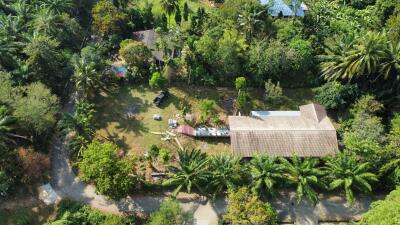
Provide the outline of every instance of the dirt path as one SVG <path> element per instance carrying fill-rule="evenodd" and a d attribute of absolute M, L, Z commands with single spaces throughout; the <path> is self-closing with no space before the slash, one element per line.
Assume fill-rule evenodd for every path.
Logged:
<path fill-rule="evenodd" d="M 69 198 L 82 203 L 86 204 L 103 211 L 116 214 L 121 214 L 127 212 L 138 212 L 148 214 L 158 209 L 160 204 L 166 197 L 164 196 L 141 196 L 129 197 L 117 202 L 106 198 L 105 196 L 97 194 L 94 187 L 81 182 L 74 173 L 69 162 L 68 153 L 68 146 L 65 139 L 54 135 L 52 142 L 51 152 L 52 166 L 52 177 L 51 184 L 55 191 L 63 198 Z M 332 196 L 324 196 L 315 208 L 306 201 L 301 202 L 300 205 L 295 205 L 294 192 L 285 192 L 278 198 L 271 201 L 272 206 L 277 210 L 279 221 L 293 223 L 301 225 L 309 225 L 318 224 L 318 221 L 341 221 L 358 220 L 361 214 L 367 211 L 372 201 L 367 198 L 358 198 L 352 207 L 346 205 L 344 197 Z M 197 224 L 214 225 L 218 224 L 218 216 L 221 216 L 226 210 L 226 203 L 225 199 L 218 199 L 212 203 L 206 201 L 181 199 L 182 205 L 185 209 L 193 212 Z M 72 112 L 74 109 L 74 101 L 72 98 L 65 108 L 65 112 Z"/>

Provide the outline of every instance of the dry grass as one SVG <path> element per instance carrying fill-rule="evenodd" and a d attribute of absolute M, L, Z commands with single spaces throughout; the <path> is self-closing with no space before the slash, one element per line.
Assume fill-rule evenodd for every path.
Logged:
<path fill-rule="evenodd" d="M 217 103 L 215 110 L 218 112 L 222 121 L 226 121 L 228 114 L 225 99 L 236 96 L 236 90 L 225 88 L 220 89 L 201 87 L 173 87 L 169 89 L 171 95 L 166 102 L 163 103 L 160 108 L 153 106 L 152 101 L 159 92 L 150 89 L 146 86 L 139 86 L 135 87 L 122 87 L 115 93 L 107 95 L 103 93 L 95 98 L 97 109 L 97 127 L 98 125 L 97 137 L 114 141 L 122 149 L 130 155 L 141 156 L 154 144 L 172 150 L 177 149 L 177 144 L 173 141 L 162 141 L 160 135 L 153 134 L 150 132 L 164 132 L 169 129 L 167 123 L 168 119 L 177 119 L 180 124 L 184 123 L 183 119 L 175 115 L 180 114 L 182 108 L 185 102 L 191 106 L 193 115 L 198 116 L 199 112 L 199 104 L 200 100 L 209 98 L 214 99 Z M 308 89 L 296 89 L 292 90 L 285 90 L 283 102 L 275 106 L 267 105 L 263 100 L 263 94 L 262 90 L 255 90 L 251 92 L 255 103 L 255 109 L 263 110 L 267 109 L 274 110 L 296 110 L 299 105 L 311 102 L 312 98 L 312 92 Z M 183 136 L 178 136 L 179 140 L 185 148 L 198 148 L 209 154 L 226 154 L 231 152 L 229 139 L 214 138 L 204 139 L 199 139 Z M 127 119 L 125 115 L 127 111 L 128 107 L 133 105 L 137 107 L 137 112 L 134 118 Z M 158 114 L 162 116 L 162 121 L 156 121 L 152 119 L 153 114 Z"/>

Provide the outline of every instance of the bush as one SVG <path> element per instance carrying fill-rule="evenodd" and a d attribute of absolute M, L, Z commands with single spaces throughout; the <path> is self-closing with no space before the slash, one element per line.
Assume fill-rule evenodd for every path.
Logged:
<path fill-rule="evenodd" d="M 78 203 L 74 202 L 70 200 L 62 200 L 58 206 L 56 218 L 52 221 L 47 222 L 46 225 L 68 224 L 75 225 L 81 224 L 85 224 L 92 225 L 90 224 L 107 225 L 133 225 L 134 221 L 132 217 L 125 218 L 127 217 L 121 217 L 114 215 L 107 214 L 93 209 L 89 206 L 82 205 Z"/>
<path fill-rule="evenodd" d="M 280 103 L 282 99 L 283 95 L 283 92 L 279 82 L 276 84 L 274 84 L 270 79 L 266 82 L 265 83 L 265 100 L 270 103 Z"/>
<path fill-rule="evenodd" d="M 148 156 L 152 159 L 156 159 L 158 157 L 160 149 L 159 150 L 158 146 L 153 144 L 153 146 L 152 144 L 148 153 Z"/>
<path fill-rule="evenodd" d="M 383 200 L 377 201 L 372 204 L 370 209 L 367 213 L 363 215 L 361 221 L 357 224 L 362 225 L 378 225 L 399 224 L 400 218 L 400 188 L 393 191 Z"/>
<path fill-rule="evenodd" d="M 169 199 L 162 202 L 159 211 L 156 212 L 151 214 L 148 225 L 179 225 L 190 224 L 192 221 L 192 217 L 193 216 L 188 213 L 184 212 L 180 205 L 176 200 Z"/>
<path fill-rule="evenodd" d="M 164 163 L 164 164 L 168 162 L 170 158 L 170 151 L 168 149 L 162 148 L 161 148 L 159 152 L 159 157 L 162 163 Z"/>
<path fill-rule="evenodd" d="M 328 82 L 322 86 L 314 89 L 315 97 L 318 102 L 326 107 L 327 109 L 336 110 L 344 109 L 356 99 L 358 94 L 358 89 L 356 85 L 352 85 L 348 84 L 343 85 L 338 82 Z"/>
<path fill-rule="evenodd" d="M 224 217 L 225 222 L 234 225 L 245 225 L 258 224 L 273 225 L 277 225 L 277 217 L 276 213 L 271 206 L 267 203 L 263 203 L 257 196 L 251 195 L 247 187 L 244 187 L 237 190 L 230 190 L 228 197 L 228 207 L 227 212 Z"/>
<path fill-rule="evenodd" d="M 82 160 L 78 163 L 82 180 L 88 182 L 92 182 L 96 184 L 96 188 L 99 193 L 104 194 L 114 199 L 119 199 L 124 197 L 133 190 L 138 180 L 135 171 L 134 159 L 125 159 L 119 160 L 117 153 L 118 147 L 113 143 L 108 142 L 102 143 L 96 141 L 91 143 L 83 153 Z"/>
<path fill-rule="evenodd" d="M 152 88 L 158 89 L 162 89 L 166 88 L 168 82 L 167 79 L 158 72 L 154 72 L 151 77 L 149 81 L 149 86 Z"/>

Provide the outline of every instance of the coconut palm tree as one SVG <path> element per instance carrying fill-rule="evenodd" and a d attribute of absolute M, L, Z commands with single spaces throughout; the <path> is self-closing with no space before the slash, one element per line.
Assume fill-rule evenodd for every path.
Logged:
<path fill-rule="evenodd" d="M 168 167 L 169 173 L 169 178 L 163 182 L 163 185 L 175 185 L 176 187 L 174 195 L 178 194 L 184 187 L 189 194 L 193 186 L 200 191 L 204 193 L 202 186 L 209 179 L 209 175 L 207 171 L 209 161 L 205 153 L 202 153 L 200 150 L 194 149 L 190 150 L 178 150 L 178 162 L 177 166 L 173 165 Z"/>
<path fill-rule="evenodd" d="M 241 15 L 240 13 L 238 17 L 239 25 L 244 29 L 246 36 L 247 40 L 250 40 L 253 36 L 256 25 L 263 22 L 262 20 L 258 19 L 265 11 L 263 10 L 259 11 L 253 10 L 252 13 L 248 7 Z"/>
<path fill-rule="evenodd" d="M 72 61 L 73 62 L 74 70 L 74 74 L 72 77 L 72 81 L 73 81 L 78 92 L 81 97 L 87 98 L 90 94 L 90 93 L 98 88 L 102 85 L 101 78 L 101 74 L 95 68 L 95 64 L 91 62 L 87 62 L 84 58 L 75 57 Z"/>
<path fill-rule="evenodd" d="M 173 13 L 175 13 L 175 12 L 179 6 L 179 0 L 161 0 L 161 2 L 160 2 L 163 9 L 166 13 L 168 16 L 168 24 L 170 24 L 170 18 Z"/>
<path fill-rule="evenodd" d="M 215 194 L 221 193 L 226 190 L 234 188 L 239 185 L 242 178 L 243 171 L 240 163 L 240 159 L 239 157 L 224 155 L 219 155 L 210 157 L 209 166 L 209 170 L 211 174 L 211 179 L 208 185 L 210 189 Z"/>
<path fill-rule="evenodd" d="M 283 164 L 282 164 L 275 158 L 267 156 L 255 156 L 250 162 L 249 166 L 252 179 L 251 187 L 253 192 L 257 194 L 266 193 L 272 195 L 272 196 L 276 194 L 277 186 L 280 182 L 282 182 L 285 178 L 283 174 L 285 168 Z"/>
<path fill-rule="evenodd" d="M 358 160 L 357 161 L 356 155 L 348 152 L 342 152 L 344 153 L 339 153 L 334 157 L 328 159 L 324 168 L 326 175 L 325 179 L 329 182 L 329 189 L 333 190 L 341 188 L 345 192 L 346 198 L 348 203 L 353 203 L 354 199 L 354 192 L 355 190 L 367 193 L 372 191 L 371 182 L 378 181 L 377 177 L 374 173 L 368 172 L 370 166 L 368 162 L 362 163 Z"/>
<path fill-rule="evenodd" d="M 385 56 L 382 60 L 381 68 L 380 71 L 386 80 L 390 78 L 391 76 L 396 75 L 396 79 L 400 81 L 400 43 L 394 44 L 395 43 L 390 43 L 385 55 Z"/>
<path fill-rule="evenodd" d="M 377 72 L 379 68 L 381 58 L 385 56 L 385 44 L 386 38 L 383 34 L 374 32 L 368 32 L 354 47 L 354 49 L 349 51 L 347 55 L 346 62 L 347 66 L 345 76 L 344 78 L 351 79 L 355 76 L 357 77 L 362 76 L 368 76 L 373 74 Z"/>
<path fill-rule="evenodd" d="M 322 76 L 329 80 L 335 80 L 340 79 L 345 72 L 346 68 L 346 59 L 347 53 L 353 45 L 354 41 L 354 36 L 350 35 L 350 36 L 343 37 L 332 39 L 328 39 L 325 44 L 325 54 L 318 57 L 322 61 L 321 64 Z"/>
<path fill-rule="evenodd" d="M 387 46 L 386 38 L 384 34 L 373 32 L 368 32 L 363 37 L 359 38 L 349 46 L 354 46 L 351 48 L 343 48 L 339 45 L 333 49 L 326 48 L 326 54 L 320 58 L 324 61 L 322 64 L 322 73 L 328 80 L 345 79 L 350 80 L 357 77 L 368 76 L 375 74 L 379 71 L 381 61 L 385 56 L 385 50 Z"/>
<path fill-rule="evenodd" d="M 323 183 L 321 182 L 320 178 L 324 173 L 318 168 L 319 160 L 315 158 L 309 158 L 301 159 L 297 156 L 293 156 L 290 161 L 286 159 L 282 158 L 281 160 L 285 167 L 285 175 L 288 183 L 296 186 L 296 194 L 297 202 L 300 203 L 304 196 L 308 198 L 314 205 L 318 202 L 318 195 L 314 188 L 317 187 L 323 187 Z"/>

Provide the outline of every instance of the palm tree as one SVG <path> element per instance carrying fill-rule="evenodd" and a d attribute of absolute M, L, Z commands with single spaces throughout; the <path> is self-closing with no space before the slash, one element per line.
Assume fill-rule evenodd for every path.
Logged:
<path fill-rule="evenodd" d="M 251 9 L 246 9 L 243 14 L 239 14 L 238 18 L 239 24 L 240 26 L 244 28 L 246 34 L 247 40 L 250 40 L 253 36 L 254 31 L 257 24 L 262 22 L 263 21 L 258 19 L 260 15 L 261 15 L 265 12 L 264 10 L 260 11 L 253 10 L 253 12 L 248 11 Z"/>
<path fill-rule="evenodd" d="M 238 157 L 223 155 L 217 155 L 210 158 L 209 166 L 209 170 L 211 173 L 211 180 L 209 184 L 210 190 L 213 190 L 214 194 L 222 193 L 225 190 L 235 188 L 240 182 L 242 178 L 242 166 L 240 163 L 240 158 Z"/>
<path fill-rule="evenodd" d="M 40 3 L 40 7 L 43 8 L 47 8 L 52 11 L 58 14 L 65 12 L 69 12 L 73 10 L 74 8 L 74 2 L 71 0 L 42 0 Z"/>
<path fill-rule="evenodd" d="M 161 0 L 161 5 L 164 11 L 167 13 L 168 17 L 168 24 L 170 24 L 170 18 L 172 14 L 176 11 L 179 6 L 179 0 Z"/>
<path fill-rule="evenodd" d="M 299 203 L 305 195 L 314 205 L 318 202 L 318 195 L 314 188 L 315 187 L 323 187 L 323 182 L 322 184 L 320 178 L 323 174 L 322 171 L 317 167 L 319 160 L 315 158 L 309 158 L 301 159 L 297 156 L 293 156 L 289 162 L 287 159 L 282 158 L 281 160 L 285 167 L 285 175 L 287 180 L 289 184 L 293 184 L 297 186 L 296 193 L 297 202 Z"/>
<path fill-rule="evenodd" d="M 95 68 L 95 64 L 91 62 L 90 63 L 85 60 L 85 59 L 77 57 L 73 58 L 74 74 L 72 77 L 72 81 L 74 82 L 75 86 L 78 91 L 80 96 L 87 98 L 91 92 L 91 91 L 95 90 L 102 85 L 102 83 L 100 79 L 101 75 L 100 74 Z"/>
<path fill-rule="evenodd" d="M 318 56 L 321 61 L 322 76 L 329 80 L 335 80 L 340 79 L 345 72 L 346 68 L 346 60 L 347 52 L 350 50 L 354 43 L 354 36 L 350 35 L 350 36 L 343 37 L 332 39 L 328 39 L 325 44 L 324 50 L 326 54 Z"/>
<path fill-rule="evenodd" d="M 329 183 L 329 189 L 333 190 L 341 188 L 345 191 L 346 198 L 349 204 L 353 203 L 354 199 L 354 195 L 353 191 L 356 190 L 367 193 L 372 191 L 371 182 L 378 181 L 377 177 L 375 174 L 368 172 L 370 166 L 368 162 L 362 163 L 357 160 L 356 155 L 346 152 L 342 152 L 344 153 L 339 153 L 334 157 L 329 158 L 324 169 L 326 173 L 326 178 Z"/>
<path fill-rule="evenodd" d="M 383 75 L 386 80 L 393 75 L 397 75 L 397 80 L 400 80 L 400 43 L 394 44 L 395 43 L 390 43 L 385 55 L 385 57 L 383 58 L 380 71 Z"/>
<path fill-rule="evenodd" d="M 361 38 L 359 43 L 354 46 L 354 49 L 348 52 L 347 61 L 346 75 L 344 78 L 350 79 L 354 76 L 366 76 L 371 75 L 378 71 L 380 60 L 385 54 L 384 50 L 385 48 L 385 41 L 386 37 L 379 33 L 373 32 L 369 32 L 362 38 Z"/>
<path fill-rule="evenodd" d="M 373 32 L 368 32 L 366 35 L 349 45 L 344 48 L 340 45 L 332 51 L 328 47 L 327 54 L 321 57 L 323 59 L 322 68 L 322 73 L 328 80 L 337 79 L 348 79 L 350 80 L 356 77 L 369 76 L 374 74 L 379 71 L 379 68 L 381 60 L 385 55 L 386 43 L 386 38 L 384 34 Z M 348 46 L 354 46 L 349 49 L 346 47 Z"/>
<path fill-rule="evenodd" d="M 277 184 L 285 179 L 283 173 L 285 168 L 282 164 L 278 162 L 276 158 L 271 157 L 267 156 L 255 156 L 250 162 L 249 166 L 252 179 L 252 191 L 257 194 L 263 193 L 263 192 L 267 193 L 271 195 L 276 195 Z"/>
<path fill-rule="evenodd" d="M 180 192 L 182 188 L 185 188 L 188 193 L 190 193 L 193 186 L 197 188 L 200 191 L 204 193 L 201 185 L 208 181 L 209 176 L 207 170 L 209 161 L 205 153 L 201 153 L 201 151 L 196 149 L 190 150 L 179 150 L 177 151 L 179 159 L 177 166 L 172 165 L 168 167 L 169 172 L 170 176 L 162 185 L 175 185 L 177 186 L 174 192 L 174 196 L 175 195 Z"/>

